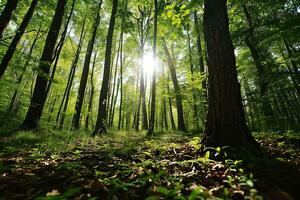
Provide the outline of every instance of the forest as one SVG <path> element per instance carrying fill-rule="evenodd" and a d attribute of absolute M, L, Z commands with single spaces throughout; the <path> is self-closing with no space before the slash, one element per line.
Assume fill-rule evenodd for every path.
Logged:
<path fill-rule="evenodd" d="M 91 199 L 141 199 L 152 200 L 171 199 L 182 200 L 215 199 L 292 200 L 300 199 L 300 0 L 85 0 L 0 0 L 0 200 L 32 199 L 36 200 Z"/>

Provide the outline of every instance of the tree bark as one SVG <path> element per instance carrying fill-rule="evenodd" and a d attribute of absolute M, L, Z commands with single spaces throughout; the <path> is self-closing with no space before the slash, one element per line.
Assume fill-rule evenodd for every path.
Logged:
<path fill-rule="evenodd" d="M 208 109 L 207 122 L 205 130 L 205 134 L 202 143 L 208 146 L 227 146 L 248 148 L 256 146 L 256 143 L 254 139 L 251 135 L 246 125 L 245 114 L 243 108 L 240 87 L 237 77 L 236 64 L 233 46 L 229 30 L 229 23 L 227 11 L 226 0 L 205 0 L 204 19 L 205 39 L 207 47 L 208 81 L 208 89 L 209 93 L 208 98 L 209 105 Z"/>
<path fill-rule="evenodd" d="M 100 0 L 98 5 L 96 17 L 94 22 L 92 36 L 88 44 L 87 50 L 86 54 L 83 68 L 79 87 L 76 103 L 75 108 L 75 112 L 73 116 L 72 124 L 72 128 L 74 129 L 78 129 L 80 128 L 80 124 L 81 112 L 84 98 L 86 89 L 87 82 L 89 71 L 90 63 L 93 50 L 96 38 L 98 28 L 100 21 L 100 13 L 102 2 L 102 0 Z"/>
<path fill-rule="evenodd" d="M 4 9 L 1 13 L 0 18 L 0 42 L 2 39 L 4 30 L 5 30 L 9 23 L 11 19 L 13 13 L 16 8 L 19 1 L 20 0 L 7 0 L 7 2 Z"/>
<path fill-rule="evenodd" d="M 100 94 L 99 103 L 99 107 L 96 125 L 94 130 L 92 134 L 94 136 L 98 134 L 107 132 L 106 124 L 107 120 L 107 112 L 106 108 L 108 91 L 109 87 L 110 69 L 111 58 L 112 50 L 112 43 L 116 18 L 118 4 L 118 0 L 113 0 L 113 3 L 111 15 L 109 26 L 106 43 L 105 61 L 104 66 L 103 80 L 101 89 Z"/>
<path fill-rule="evenodd" d="M 1 79 L 5 72 L 14 54 L 18 44 L 26 29 L 32 17 L 36 7 L 38 0 L 32 0 L 30 7 L 24 17 L 22 22 L 17 30 L 15 35 L 6 52 L 0 64 L 0 79 Z"/>
<path fill-rule="evenodd" d="M 61 27 L 66 6 L 68 0 L 60 0 L 57 4 L 55 13 L 51 24 L 45 44 L 44 49 L 40 61 L 39 69 L 40 71 L 37 76 L 33 96 L 31 100 L 29 108 L 24 121 L 20 126 L 20 130 L 31 130 L 37 128 L 39 121 L 40 120 L 45 103 L 47 94 L 46 95 L 46 91 L 48 80 L 48 76 L 50 71 L 51 65 L 53 59 L 53 55 L 56 43 Z"/>
<path fill-rule="evenodd" d="M 185 132 L 186 131 L 186 127 L 184 122 L 183 111 L 182 99 L 178 82 L 177 78 L 176 71 L 173 60 L 168 49 L 164 40 L 161 42 L 163 42 L 164 50 L 167 57 L 168 66 L 170 71 L 173 84 L 175 92 L 176 98 L 177 115 L 178 121 L 178 129 Z"/>

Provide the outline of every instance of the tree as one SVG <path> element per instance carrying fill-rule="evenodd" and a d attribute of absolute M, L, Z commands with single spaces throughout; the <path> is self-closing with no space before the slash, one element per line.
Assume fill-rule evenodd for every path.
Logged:
<path fill-rule="evenodd" d="M 177 109 L 178 128 L 180 130 L 185 132 L 187 130 L 185 124 L 183 114 L 183 110 L 182 99 L 178 82 L 176 72 L 175 66 L 172 58 L 165 41 L 164 42 L 164 38 L 162 41 L 164 48 L 165 53 L 167 57 L 167 61 L 173 84 L 175 92 L 176 105 Z"/>
<path fill-rule="evenodd" d="M 205 0 L 204 22 L 205 38 L 207 47 L 208 81 L 208 107 L 207 122 L 204 137 L 202 141 L 206 146 L 224 146 L 228 145 L 234 147 L 253 147 L 257 144 L 251 135 L 246 125 L 245 113 L 243 108 L 239 83 L 237 77 L 236 64 L 233 45 L 231 39 L 229 29 L 229 23 L 227 11 L 226 0 Z"/>
<path fill-rule="evenodd" d="M 113 0 L 113 3 L 111 15 L 108 32 L 107 35 L 105 56 L 104 69 L 102 86 L 101 88 L 99 102 L 99 107 L 97 119 L 94 131 L 93 131 L 92 135 L 95 136 L 95 135 L 107 132 L 106 124 L 107 120 L 107 112 L 106 108 L 108 91 L 109 86 L 110 68 L 112 49 L 112 43 L 114 31 L 115 22 L 116 18 L 118 4 L 118 0 Z"/>
<path fill-rule="evenodd" d="M 63 96 L 59 109 L 57 113 L 56 122 L 57 123 L 59 124 L 59 129 L 62 129 L 63 127 L 65 117 L 65 113 L 68 107 L 69 99 L 72 85 L 73 85 L 74 78 L 76 69 L 77 69 L 79 59 L 82 47 L 85 35 L 85 31 L 86 15 L 83 21 L 83 25 L 80 33 L 80 37 L 78 45 L 76 50 L 75 55 L 73 59 L 68 78 L 68 80 Z M 63 112 L 61 116 L 61 111 L 63 108 Z"/>
<path fill-rule="evenodd" d="M 4 9 L 1 13 L 0 18 L 0 40 L 2 40 L 4 30 L 5 30 L 9 23 L 11 19 L 13 12 L 16 8 L 19 1 L 20 0 L 7 0 L 7 2 Z"/>
<path fill-rule="evenodd" d="M 90 41 L 89 41 L 86 54 L 83 68 L 79 87 L 76 103 L 75 108 L 75 112 L 73 117 L 72 126 L 75 130 L 80 128 L 80 123 L 81 113 L 85 92 L 89 73 L 90 63 L 94 46 L 96 38 L 98 28 L 100 21 L 100 13 L 102 2 L 102 0 L 100 0 L 98 6 L 96 17 L 94 22 L 92 35 Z"/>
<path fill-rule="evenodd" d="M 92 109 L 93 111 L 93 103 L 95 91 L 94 80 L 94 75 L 96 62 L 97 58 L 98 48 L 97 49 L 95 52 L 94 58 L 92 66 L 92 69 L 90 77 L 90 93 L 88 107 L 88 112 L 86 116 L 85 128 L 88 129 L 89 127 L 89 122 L 90 120 L 93 128 Z"/>
<path fill-rule="evenodd" d="M 158 1 L 156 0 L 154 0 L 154 4 L 155 8 L 154 13 L 154 24 L 153 43 L 153 57 L 155 66 L 154 67 L 152 78 L 152 83 L 151 87 L 152 91 L 151 100 L 151 111 L 149 125 L 149 129 L 148 133 L 151 134 L 153 134 L 155 122 L 155 116 L 156 98 L 156 81 L 157 55 L 157 29 L 158 11 Z"/>
<path fill-rule="evenodd" d="M 46 95 L 46 90 L 48 81 L 48 77 L 50 70 L 51 64 L 53 60 L 53 56 L 57 39 L 59 34 L 62 23 L 66 5 L 68 0 L 58 0 L 54 16 L 50 26 L 49 30 L 43 51 L 40 61 L 39 72 L 37 76 L 33 94 L 28 111 L 24 120 L 20 127 L 21 130 L 31 130 L 37 127 L 42 114 L 46 99 L 47 93 Z"/>
<path fill-rule="evenodd" d="M 40 25 L 38 30 L 29 50 L 28 57 L 22 69 L 21 73 L 16 82 L 19 86 L 21 84 L 25 73 L 27 68 L 27 66 L 30 62 L 30 57 L 31 57 L 35 46 L 37 42 L 41 37 L 40 38 L 40 34 L 42 26 L 43 25 Z M 16 104 L 19 91 L 20 90 L 16 89 L 12 97 L 11 102 L 8 108 L 7 113 L 9 113 L 13 111 L 14 109 L 15 104 Z"/>
<path fill-rule="evenodd" d="M 0 79 L 1 79 L 5 72 L 15 52 L 17 46 L 19 42 L 25 31 L 25 30 L 31 19 L 35 10 L 38 0 L 32 0 L 30 7 L 27 12 L 23 19 L 23 20 L 19 27 L 17 31 L 3 58 L 0 64 Z"/>

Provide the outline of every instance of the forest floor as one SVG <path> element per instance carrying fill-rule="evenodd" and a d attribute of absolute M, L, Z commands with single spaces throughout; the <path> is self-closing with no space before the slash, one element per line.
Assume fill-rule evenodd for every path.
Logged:
<path fill-rule="evenodd" d="M 281 133 L 268 132 L 260 133 L 255 133 L 255 137 L 271 156 L 254 157 L 241 153 L 229 156 L 226 152 L 233 152 L 228 148 L 209 148 L 204 152 L 199 143 L 201 136 L 183 133 L 163 133 L 152 136 L 146 136 L 146 133 L 124 132 L 111 133 L 93 138 L 84 132 L 60 132 L 43 129 L 35 132 L 19 132 L 9 137 L 0 137 L 0 199 L 131 199 L 249 199 L 300 199 L 300 139 L 299 134 L 289 132 Z"/>

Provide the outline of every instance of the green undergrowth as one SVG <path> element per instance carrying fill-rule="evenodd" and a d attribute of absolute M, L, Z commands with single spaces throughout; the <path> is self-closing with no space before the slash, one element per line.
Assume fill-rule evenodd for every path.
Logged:
<path fill-rule="evenodd" d="M 260 190 L 261 184 L 256 176 L 251 171 L 251 166 L 240 158 L 230 156 L 226 153 L 233 150 L 229 148 L 203 148 L 200 143 L 200 135 L 177 132 L 155 134 L 151 136 L 147 136 L 146 132 L 112 132 L 94 137 L 90 136 L 90 131 L 85 132 L 67 131 L 57 131 L 45 129 L 33 132 L 19 132 L 9 137 L 2 138 L 0 169 L 1 176 L 12 178 L 22 176 L 24 180 L 28 180 L 27 185 L 21 182 L 24 192 L 18 191 L 25 200 L 30 195 L 38 199 L 72 199 L 76 198 L 89 199 L 186 199 L 190 200 L 199 199 L 260 199 L 267 194 Z M 261 144 L 265 146 L 267 150 L 274 151 L 270 146 L 274 145 L 285 152 L 295 148 L 294 144 L 299 139 L 296 133 L 286 133 L 279 135 L 270 131 L 269 133 L 255 133 L 255 136 Z M 15 186 L 6 181 L 6 185 L 2 186 L 0 190 L 5 197 L 12 197 L 17 194 L 14 190 Z M 274 155 L 274 158 L 289 161 L 290 157 L 280 154 L 280 156 Z M 299 156 L 298 152 L 295 150 L 290 156 Z M 43 183 L 48 187 L 39 188 Z"/>

